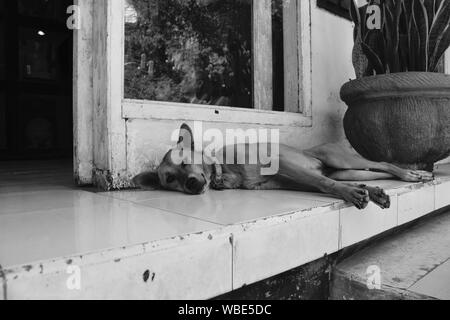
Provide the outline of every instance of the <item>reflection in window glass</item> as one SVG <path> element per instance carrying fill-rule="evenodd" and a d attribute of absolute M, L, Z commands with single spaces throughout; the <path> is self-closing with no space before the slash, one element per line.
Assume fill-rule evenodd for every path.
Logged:
<path fill-rule="evenodd" d="M 7 145 L 6 136 L 7 131 L 6 122 L 6 109 L 5 96 L 4 94 L 0 92 L 0 150 L 6 149 Z"/>
<path fill-rule="evenodd" d="M 252 108 L 252 11 L 251 0 L 127 0 L 125 23 L 126 38 L 125 43 L 125 98 L 228 106 Z"/>
<path fill-rule="evenodd" d="M 4 12 L 5 14 L 4 5 L 5 5 L 4 1 L 0 1 L 0 81 L 5 79 L 6 75 L 5 74 L 6 70 L 5 47 L 5 37 L 6 33 L 4 19 Z M 7 131 L 6 124 L 6 105 L 4 92 L 1 87 L 0 92 L 0 150 L 4 150 L 7 146 L 6 135 Z"/>
<path fill-rule="evenodd" d="M 0 80 L 4 80 L 5 78 L 6 67 L 5 50 L 5 34 L 6 36 L 5 29 L 5 24 L 0 19 Z"/>
<path fill-rule="evenodd" d="M 18 11 L 21 16 L 32 17 L 38 17 L 42 19 L 48 19 L 65 23 L 67 15 L 66 14 L 67 8 L 74 2 L 70 0 L 17 0 L 17 5 Z"/>
<path fill-rule="evenodd" d="M 285 86 L 284 79 L 284 30 L 283 31 L 284 26 L 283 21 L 284 17 L 283 2 L 282 0 L 276 1 L 272 1 L 272 46 L 273 64 L 272 68 L 273 72 L 273 100 L 272 107 L 273 111 L 284 111 Z M 295 39 L 287 39 L 287 41 L 295 41 Z M 290 68 L 294 68 L 294 66 L 290 66 Z M 291 0 L 284 0 L 289 1 Z"/>

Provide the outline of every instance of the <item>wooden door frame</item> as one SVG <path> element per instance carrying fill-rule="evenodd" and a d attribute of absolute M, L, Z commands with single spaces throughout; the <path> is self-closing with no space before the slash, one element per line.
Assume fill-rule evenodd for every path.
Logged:
<path fill-rule="evenodd" d="M 124 188 L 129 186 L 131 180 L 127 176 L 126 145 L 126 121 L 122 116 L 123 84 L 123 61 L 124 7 L 123 0 L 75 0 L 75 5 L 78 6 L 79 27 L 74 33 L 74 77 L 73 81 L 74 91 L 74 170 L 75 179 L 78 185 L 93 184 L 103 189 L 107 190 Z"/>
<path fill-rule="evenodd" d="M 73 59 L 73 114 L 74 124 L 74 174 L 75 180 L 78 185 L 88 185 L 93 183 L 92 177 L 93 169 L 93 77 L 92 54 L 93 38 L 92 34 L 93 4 L 93 0 L 75 0 L 74 3 L 78 7 L 79 13 L 78 29 L 74 29 L 74 44 L 73 48 L 74 52 Z"/>

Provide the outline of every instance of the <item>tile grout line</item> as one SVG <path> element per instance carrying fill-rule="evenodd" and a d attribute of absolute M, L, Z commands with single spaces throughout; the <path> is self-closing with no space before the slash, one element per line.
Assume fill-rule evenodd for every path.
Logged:
<path fill-rule="evenodd" d="M 118 201 L 121 201 L 131 203 L 138 206 L 147 208 L 151 208 L 163 211 L 167 213 L 173 214 L 179 216 L 196 220 L 212 224 L 222 227 L 228 226 L 217 222 L 210 221 L 205 219 L 198 218 L 198 217 L 191 216 L 174 211 L 172 211 L 156 206 L 149 206 L 139 203 L 141 202 L 135 201 L 113 198 L 106 195 L 98 194 L 101 196 L 105 198 L 114 199 Z"/>
<path fill-rule="evenodd" d="M 399 211 L 400 205 L 400 196 L 398 195 L 396 195 L 397 199 L 397 203 L 396 214 L 397 221 L 396 224 L 398 228 L 400 225 L 400 209 Z"/>
<path fill-rule="evenodd" d="M 301 196 L 296 196 L 288 194 L 289 195 L 285 195 L 286 197 L 295 199 L 300 200 L 304 200 L 316 202 L 329 204 L 332 205 L 338 204 L 345 203 L 345 201 L 341 199 L 337 198 L 332 198 L 332 200 L 318 199 L 314 199 L 309 197 Z M 139 204 L 143 202 L 158 200 L 170 198 L 180 198 L 184 197 L 181 195 L 166 195 L 162 196 L 162 195 L 157 197 L 149 199 L 139 200 L 135 200 L 132 202 Z M 115 200 L 132 201 L 130 200 L 124 199 L 119 197 L 111 196 L 107 194 L 100 192 L 99 193 L 95 193 L 109 198 L 117 199 Z M 330 197 L 333 195 L 323 194 L 319 194 L 319 196 Z M 288 191 L 290 190 L 285 190 Z"/>
<path fill-rule="evenodd" d="M 157 206 L 147 206 L 132 202 L 134 203 L 134 204 L 149 208 L 151 208 L 163 211 L 167 213 L 168 213 L 186 218 L 197 220 L 199 221 L 208 223 L 213 224 L 216 226 L 222 227 L 227 227 L 230 225 L 219 223 L 220 222 L 215 222 L 208 220 L 192 216 L 174 211 L 166 210 L 168 209 L 161 208 Z"/>
<path fill-rule="evenodd" d="M 257 221 L 268 219 L 266 218 L 279 217 L 293 215 L 298 213 L 307 212 L 311 209 L 328 208 L 335 210 L 341 210 L 338 208 L 347 204 L 344 200 L 336 199 L 338 201 L 334 202 L 303 198 L 296 198 L 299 199 L 309 201 L 319 202 L 321 204 L 318 206 L 312 206 L 311 208 L 307 208 L 299 210 L 295 209 L 286 212 L 250 220 L 246 221 L 242 221 L 233 223 L 223 223 L 204 219 L 187 214 L 176 211 L 169 210 L 156 205 L 150 205 L 144 204 L 144 202 L 163 199 L 169 197 L 165 196 L 156 198 L 148 200 L 128 200 L 109 196 L 105 194 L 99 193 L 101 196 L 117 200 L 132 203 L 144 207 L 151 208 L 163 211 L 169 213 L 189 218 L 195 219 L 200 221 L 214 224 L 223 227 L 227 227 L 240 225 L 250 223 L 259 222 Z"/>
<path fill-rule="evenodd" d="M 343 248 L 343 240 L 342 223 L 342 209 L 338 209 L 339 214 L 339 218 L 338 235 L 338 251 L 342 250 Z"/>
<path fill-rule="evenodd" d="M 431 269 L 427 274 L 421 277 L 413 284 L 409 287 L 405 289 L 408 291 L 410 291 L 415 292 L 411 290 L 413 287 L 436 270 L 449 262 L 450 262 L 450 258 L 449 258 L 440 264 Z"/>
<path fill-rule="evenodd" d="M 434 185 L 433 188 L 434 189 L 433 192 L 434 190 L 433 194 L 434 192 L 433 198 L 434 202 L 434 206 L 433 206 L 435 211 L 440 209 L 436 208 L 436 204 L 437 190 L 437 185 Z"/>
<path fill-rule="evenodd" d="M 235 240 L 234 235 L 232 232 L 229 239 L 230 240 L 231 248 L 231 288 L 233 292 L 235 289 L 234 285 L 235 281 L 235 271 L 234 267 L 235 263 Z"/>

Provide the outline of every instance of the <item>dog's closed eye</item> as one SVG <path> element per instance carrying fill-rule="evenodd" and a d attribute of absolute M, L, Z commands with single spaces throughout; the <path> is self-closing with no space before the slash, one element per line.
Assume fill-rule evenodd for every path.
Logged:
<path fill-rule="evenodd" d="M 171 184 L 176 181 L 176 177 L 174 175 L 170 174 L 168 176 L 167 174 L 166 181 L 168 184 Z"/>
<path fill-rule="evenodd" d="M 133 178 L 133 183 L 137 186 L 141 187 L 145 189 L 152 189 L 152 190 L 161 188 L 161 186 L 158 174 L 155 172 L 145 172 Z"/>

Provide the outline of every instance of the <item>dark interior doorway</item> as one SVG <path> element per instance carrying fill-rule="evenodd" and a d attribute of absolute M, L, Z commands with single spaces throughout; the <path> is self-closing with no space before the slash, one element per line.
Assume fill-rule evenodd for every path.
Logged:
<path fill-rule="evenodd" d="M 71 158 L 73 149 L 72 88 L 72 41 L 72 31 L 67 28 L 66 23 L 68 16 L 66 12 L 72 1 L 64 0 L 0 0 L 0 160 L 35 160 Z"/>

